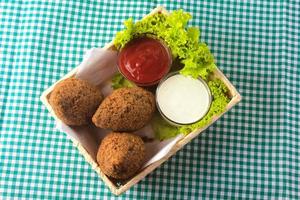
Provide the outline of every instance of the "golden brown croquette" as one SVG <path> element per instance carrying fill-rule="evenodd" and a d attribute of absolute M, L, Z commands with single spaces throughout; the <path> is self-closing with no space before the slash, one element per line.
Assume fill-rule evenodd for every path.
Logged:
<path fill-rule="evenodd" d="M 64 80 L 63 80 L 56 85 L 50 96 L 49 102 L 58 118 L 62 120 L 65 124 L 70 125 L 84 125 L 90 123 L 92 117 L 99 105 L 103 99 L 102 93 L 94 86 L 87 82 L 87 81 L 75 78 L 69 78 Z"/>
<path fill-rule="evenodd" d="M 142 166 L 144 162 L 145 156 L 145 148 L 143 140 L 139 136 L 132 134 L 128 133 L 124 133 L 112 132 L 105 137 L 102 141 L 98 150 L 97 157 L 97 161 L 103 173 L 113 178 L 118 179 L 125 179 L 129 178 L 135 174 Z"/>
<path fill-rule="evenodd" d="M 147 124 L 153 115 L 155 108 L 155 100 L 154 95 L 150 92 L 141 88 L 137 87 L 131 88 L 123 88 L 113 91 L 111 95 L 104 99 L 97 110 L 92 119 L 93 123 L 98 127 L 108 129 L 115 131 L 134 131 L 143 127 Z"/>

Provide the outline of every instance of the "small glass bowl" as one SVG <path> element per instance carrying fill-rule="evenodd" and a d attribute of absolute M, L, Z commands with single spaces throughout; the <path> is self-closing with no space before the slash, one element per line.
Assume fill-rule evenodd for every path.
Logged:
<path fill-rule="evenodd" d="M 130 41 L 121 49 L 119 50 L 118 55 L 118 59 L 117 64 L 118 70 L 125 78 L 139 86 L 146 87 L 155 85 L 159 83 L 159 81 L 163 79 L 169 72 L 171 68 L 173 60 L 172 54 L 170 49 L 166 43 L 161 39 L 154 35 L 150 34 L 145 34 L 134 38 Z M 122 71 L 119 65 L 119 56 L 122 49 L 126 47 L 126 45 L 130 43 L 132 41 L 141 38 L 145 38 L 143 37 L 151 38 L 156 40 L 159 42 L 160 42 L 167 52 L 169 59 L 170 62 L 165 74 L 161 77 L 160 77 L 156 80 L 152 82 L 146 83 L 141 83 L 137 82 L 131 78 L 126 76 Z"/>
<path fill-rule="evenodd" d="M 156 105 L 158 110 L 161 115 L 168 123 L 172 125 L 177 126 L 189 125 L 197 122 L 201 120 L 208 112 L 211 106 L 212 100 L 212 95 L 210 90 L 207 84 L 203 79 L 199 77 L 198 80 L 202 82 L 206 89 L 209 95 L 209 105 L 205 114 L 198 119 L 193 122 L 189 123 L 179 123 L 172 120 L 167 117 L 162 111 L 159 105 L 157 96 L 159 89 L 163 82 L 167 80 L 169 78 L 176 75 L 180 74 L 179 70 L 174 72 L 170 73 L 163 78 L 159 83 L 156 90 L 156 96 L 155 101 L 156 99 Z"/>

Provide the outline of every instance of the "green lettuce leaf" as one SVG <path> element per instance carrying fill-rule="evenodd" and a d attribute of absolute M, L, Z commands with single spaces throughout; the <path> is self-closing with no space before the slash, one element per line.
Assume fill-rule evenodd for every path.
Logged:
<path fill-rule="evenodd" d="M 136 85 L 125 78 L 119 73 L 116 73 L 113 77 L 111 83 L 112 87 L 114 90 L 119 88 L 128 87 L 132 87 Z"/>
<path fill-rule="evenodd" d="M 173 137 L 179 134 L 180 133 L 178 127 L 173 126 L 171 125 L 163 119 L 161 115 L 157 112 L 156 112 L 150 123 L 151 123 L 152 128 L 155 134 L 155 138 L 161 140 L 168 139 Z"/>
<path fill-rule="evenodd" d="M 123 48 L 129 41 L 136 37 L 143 35 L 152 35 L 163 40 L 167 44 L 171 51 L 174 58 L 178 58 L 183 66 L 180 73 L 184 75 L 188 75 L 196 78 L 200 77 L 207 82 L 212 94 L 213 98 L 210 109 L 204 118 L 194 124 L 176 127 L 170 125 L 161 117 L 157 113 L 154 117 L 151 123 L 157 139 L 166 139 L 175 136 L 180 133 L 187 134 L 196 129 L 201 128 L 207 125 L 212 121 L 214 116 L 218 115 L 225 111 L 227 105 L 230 100 L 227 94 L 228 90 L 224 83 L 221 80 L 217 79 L 210 80 L 209 75 L 215 70 L 216 66 L 214 62 L 214 58 L 206 44 L 200 41 L 200 30 L 196 27 L 187 27 L 187 23 L 191 19 L 191 15 L 181 10 L 177 10 L 167 15 L 159 13 L 149 16 L 135 23 L 132 18 L 129 19 L 124 22 L 125 29 L 117 33 L 114 42 L 115 47 L 119 49 Z M 122 87 L 131 87 L 135 85 L 124 78 L 122 75 L 118 74 L 112 79 L 112 87 L 115 89 Z"/>
<path fill-rule="evenodd" d="M 215 68 L 214 59 L 207 45 L 200 41 L 200 32 L 198 28 L 194 27 L 186 27 L 188 22 L 191 18 L 190 14 L 181 10 L 177 10 L 167 15 L 159 13 L 149 16 L 135 23 L 134 23 L 132 17 L 124 22 L 125 29 L 117 33 L 113 44 L 119 49 L 125 46 L 132 38 L 143 35 L 151 34 L 165 41 L 171 50 L 172 54 L 174 58 L 178 57 L 183 65 L 184 66 L 181 72 L 184 75 L 189 75 L 196 78 L 199 76 L 206 80 L 208 75 Z"/>
<path fill-rule="evenodd" d="M 126 43 L 130 41 L 132 39 L 133 35 L 134 26 L 133 19 L 131 18 L 127 19 L 129 20 L 124 21 L 124 26 L 127 27 L 123 30 L 119 32 L 117 32 L 114 40 L 114 44 L 118 49 L 124 47 Z"/>

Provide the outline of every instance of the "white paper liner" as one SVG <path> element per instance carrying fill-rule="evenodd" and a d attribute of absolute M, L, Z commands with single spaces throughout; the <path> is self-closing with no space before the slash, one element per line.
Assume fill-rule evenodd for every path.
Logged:
<path fill-rule="evenodd" d="M 117 52 L 115 51 L 98 48 L 92 48 L 85 54 L 84 58 L 77 71 L 76 77 L 82 79 L 86 80 L 93 84 L 98 86 L 104 95 L 105 96 L 109 95 L 112 91 L 110 80 L 113 75 L 117 72 Z M 102 139 L 111 131 L 95 127 L 93 124 L 85 126 L 76 127 L 57 122 L 57 127 L 62 131 L 69 135 L 71 138 L 75 139 L 88 151 L 92 158 L 96 161 L 96 157 L 98 148 Z M 145 145 L 146 149 L 146 154 L 145 163 L 143 168 L 159 160 L 165 156 L 179 140 L 185 137 L 181 134 L 173 138 L 161 141 L 155 139 L 153 131 L 150 125 L 147 126 L 135 132 L 135 134 L 148 139 L 152 139 L 150 143 L 146 141 Z"/>

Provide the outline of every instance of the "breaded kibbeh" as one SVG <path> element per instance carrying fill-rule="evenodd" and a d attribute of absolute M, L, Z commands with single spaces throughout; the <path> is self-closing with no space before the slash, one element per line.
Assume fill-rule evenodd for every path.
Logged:
<path fill-rule="evenodd" d="M 87 81 L 75 78 L 68 78 L 63 80 L 56 85 L 52 92 L 50 96 L 49 102 L 58 118 L 62 120 L 65 124 L 70 125 L 84 125 L 90 122 L 93 115 L 97 109 L 103 99 L 103 96 L 99 89 L 92 85 Z"/>
<path fill-rule="evenodd" d="M 93 123 L 98 127 L 108 129 L 115 131 L 134 131 L 143 127 L 149 122 L 152 117 L 155 110 L 155 100 L 154 95 L 150 92 L 139 87 L 133 87 L 131 88 L 121 88 L 116 90 L 112 92 L 112 94 L 105 98 L 97 110 L 92 119 Z"/>
<path fill-rule="evenodd" d="M 128 133 L 124 133 L 112 132 L 105 137 L 102 141 L 98 150 L 97 157 L 97 161 L 99 165 L 101 170 L 107 175 L 113 178 L 118 179 L 125 179 L 129 178 L 135 174 L 142 166 L 144 162 L 145 156 L 145 148 L 143 140 L 139 136 L 132 134 Z"/>

